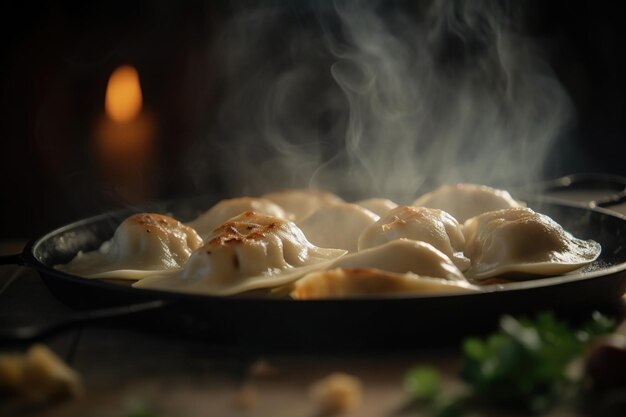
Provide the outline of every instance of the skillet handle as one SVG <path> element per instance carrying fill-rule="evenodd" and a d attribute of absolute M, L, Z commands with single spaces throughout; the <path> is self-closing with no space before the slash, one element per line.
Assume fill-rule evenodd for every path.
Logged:
<path fill-rule="evenodd" d="M 610 207 L 626 202 L 626 177 L 616 175 L 599 173 L 582 173 L 568 175 L 548 181 L 544 182 L 540 184 L 543 192 L 553 192 L 573 190 L 612 190 L 614 193 L 606 197 L 588 201 L 587 204 L 590 207 L 601 207 L 605 208 Z"/>
<path fill-rule="evenodd" d="M 0 256 L 0 265 L 19 265 L 23 266 L 24 265 L 24 261 L 22 257 L 22 254 L 14 254 L 10 255 L 4 255 Z"/>
<path fill-rule="evenodd" d="M 121 317 L 164 308 L 174 304 L 167 300 L 153 300 L 134 304 L 90 310 L 81 310 L 55 317 L 50 317 L 43 321 L 36 323 L 13 327 L 4 328 L 0 327 L 0 341 L 4 340 L 15 341 L 22 341 L 40 338 L 56 331 L 73 325 L 105 319 Z"/>

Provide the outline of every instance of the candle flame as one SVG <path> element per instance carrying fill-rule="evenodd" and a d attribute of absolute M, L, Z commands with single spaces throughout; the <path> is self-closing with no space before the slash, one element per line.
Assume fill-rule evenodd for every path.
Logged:
<path fill-rule="evenodd" d="M 141 110 L 142 104 L 142 95 L 138 72 L 133 66 L 125 65 L 117 68 L 112 74 L 109 80 L 105 97 L 105 110 L 108 116 L 115 121 L 120 122 L 128 122 L 136 118 Z"/>

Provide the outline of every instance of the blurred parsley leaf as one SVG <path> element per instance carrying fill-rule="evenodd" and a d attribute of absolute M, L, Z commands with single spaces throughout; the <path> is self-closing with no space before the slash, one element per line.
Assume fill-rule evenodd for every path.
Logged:
<path fill-rule="evenodd" d="M 581 358 L 587 346 L 599 337 L 611 333 L 616 327 L 615 321 L 597 312 L 593 313 L 591 319 L 577 328 L 572 328 L 549 312 L 543 312 L 531 319 L 501 316 L 498 331 L 484 338 L 466 338 L 461 349 L 463 354 L 460 376 L 467 385 L 468 393 L 459 397 L 443 398 L 439 395 L 441 382 L 436 369 L 425 367 L 414 368 L 408 371 L 405 378 L 405 387 L 415 400 L 430 401 L 431 408 L 438 417 L 463 415 L 469 408 L 492 407 L 504 407 L 537 413 L 545 411 L 562 399 L 573 396 L 581 388 L 581 378 L 567 371 L 576 360 Z"/>
<path fill-rule="evenodd" d="M 146 404 L 142 402 L 134 402 L 128 406 L 128 409 L 125 417 L 157 417 L 153 410 Z"/>
<path fill-rule="evenodd" d="M 441 381 L 439 373 L 434 367 L 414 367 L 407 372 L 404 383 L 405 388 L 411 395 L 414 400 L 421 401 L 433 400 L 439 393 L 441 386 Z"/>
<path fill-rule="evenodd" d="M 536 412 L 543 411 L 555 403 L 558 399 L 575 391 L 580 381 L 571 378 L 567 371 L 567 367 L 582 354 L 586 344 L 603 334 L 611 332 L 615 326 L 615 322 L 598 313 L 594 313 L 591 320 L 577 330 L 571 328 L 565 323 L 556 319 L 552 313 L 540 313 L 534 320 L 514 318 L 510 316 L 503 316 L 500 321 L 499 331 L 484 339 L 472 338 L 465 341 L 463 345 L 463 363 L 461 373 L 462 379 L 471 386 L 473 395 L 486 402 Z"/>

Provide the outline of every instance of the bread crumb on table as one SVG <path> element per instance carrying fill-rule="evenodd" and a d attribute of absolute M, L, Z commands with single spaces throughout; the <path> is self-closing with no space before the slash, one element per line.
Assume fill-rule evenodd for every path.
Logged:
<path fill-rule="evenodd" d="M 249 374 L 251 377 L 262 378 L 268 378 L 273 377 L 279 374 L 279 370 L 268 362 L 267 360 L 263 359 L 259 359 L 252 364 L 249 369 Z"/>
<path fill-rule="evenodd" d="M 233 404 L 237 408 L 245 409 L 253 407 L 257 403 L 258 395 L 256 386 L 250 382 L 245 382 L 235 396 Z"/>
<path fill-rule="evenodd" d="M 323 413 L 341 413 L 350 411 L 360 406 L 363 395 L 363 386 L 361 380 L 356 377 L 341 372 L 337 372 L 331 374 L 324 378 L 313 383 L 310 389 L 310 396 L 318 405 Z"/>
<path fill-rule="evenodd" d="M 57 355 L 44 345 L 35 343 L 25 354 L 8 354 L 0 355 L 0 391 L 17 397 L 23 400 L 36 403 L 69 397 L 74 398 L 80 396 L 82 392 L 82 386 L 79 374 L 65 364 Z"/>

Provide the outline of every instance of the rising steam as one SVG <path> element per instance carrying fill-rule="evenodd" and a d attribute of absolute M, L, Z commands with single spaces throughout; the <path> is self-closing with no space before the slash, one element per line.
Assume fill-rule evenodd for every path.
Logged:
<path fill-rule="evenodd" d="M 412 9 L 386 8 L 379 4 L 355 2 L 336 4 L 332 10 L 309 10 L 305 13 L 274 9 L 250 10 L 237 14 L 219 37 L 216 61 L 222 68 L 223 101 L 209 139 L 192 153 L 218 155 L 219 166 L 214 168 L 232 193 L 253 195 L 280 188 L 313 186 L 337 192 L 346 197 L 385 196 L 400 202 L 410 202 L 419 189 L 447 182 L 473 182 L 505 187 L 535 181 L 541 173 L 549 151 L 570 120 L 570 102 L 535 45 L 522 32 L 519 10 L 513 10 L 504 2 L 467 0 L 456 2 L 436 0 Z M 208 173 L 196 163 L 190 165 L 197 180 Z"/>

